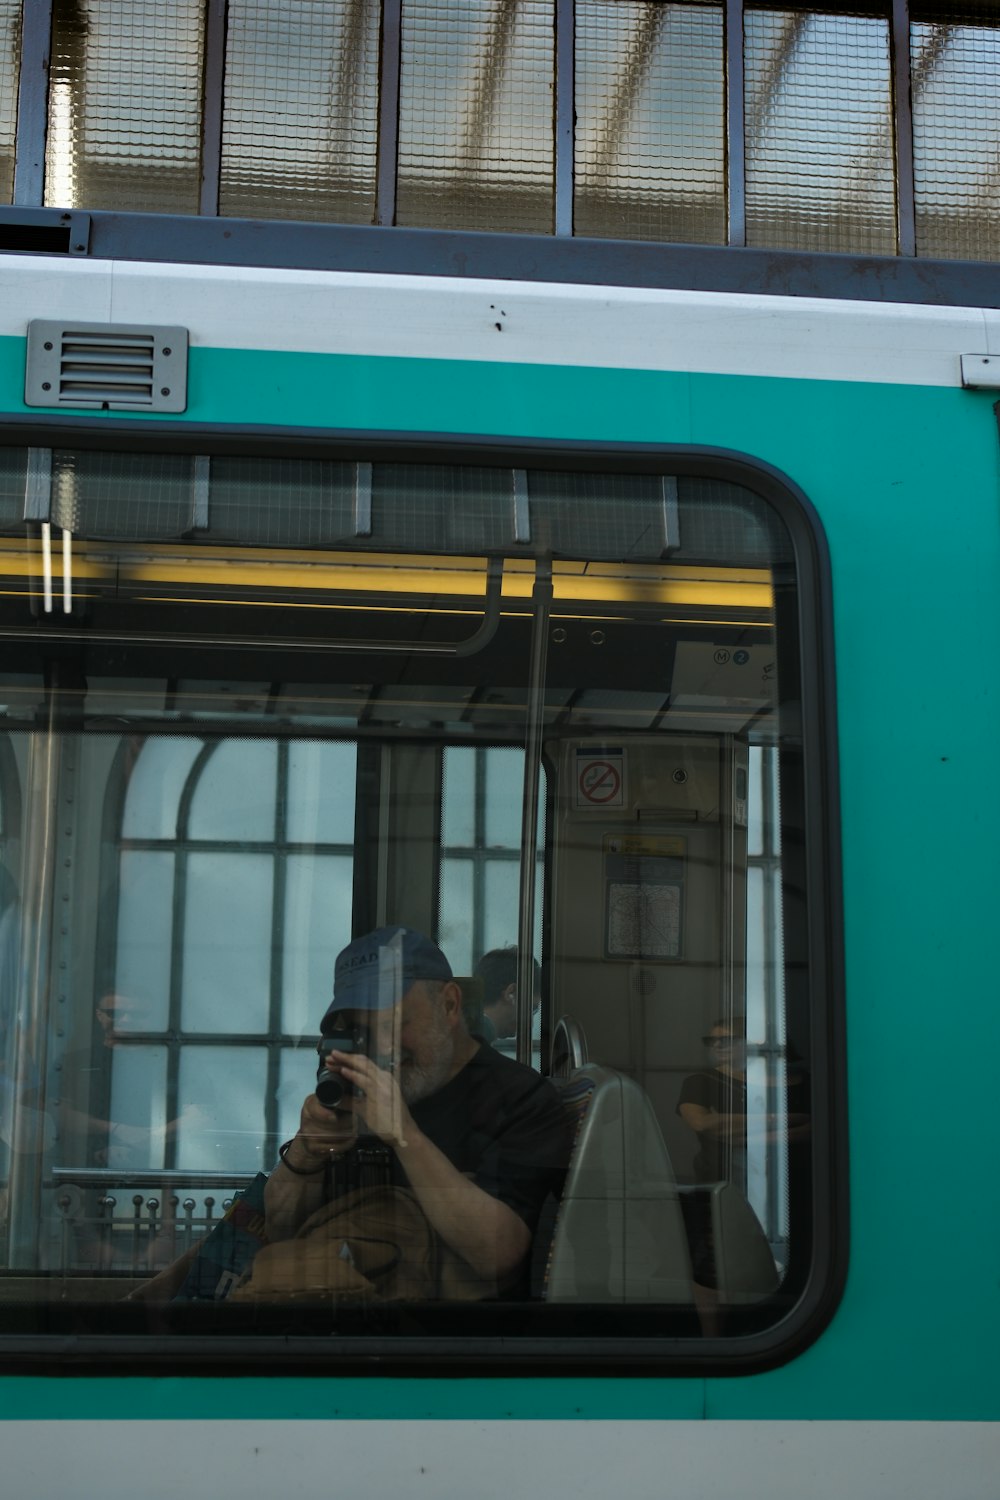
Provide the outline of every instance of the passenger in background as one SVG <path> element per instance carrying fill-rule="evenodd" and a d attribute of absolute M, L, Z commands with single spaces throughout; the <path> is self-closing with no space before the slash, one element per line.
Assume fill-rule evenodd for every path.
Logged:
<path fill-rule="evenodd" d="M 507 1041 L 515 1036 L 517 1015 L 518 949 L 514 946 L 492 950 L 483 955 L 474 971 L 474 977 L 481 981 L 483 994 L 482 1015 L 479 1034 L 490 1044 Z M 532 1003 L 534 1017 L 538 1012 L 540 996 L 540 967 L 533 959 L 534 989 Z"/>
<path fill-rule="evenodd" d="M 694 1173 L 699 1184 L 732 1179 L 732 1152 L 745 1156 L 747 1108 L 745 1019 L 735 1016 L 731 1022 L 722 1017 L 713 1022 L 709 1034 L 702 1038 L 714 1066 L 689 1076 L 682 1086 L 676 1112 L 698 1136 L 698 1150 L 694 1160 Z"/>
<path fill-rule="evenodd" d="M 784 1149 L 790 1178 L 806 1164 L 810 1126 L 808 1079 L 802 1067 L 789 1058 L 780 1098 L 772 1082 L 758 1092 L 754 1106 L 748 1105 L 746 1024 L 744 1016 L 716 1019 L 703 1040 L 715 1066 L 689 1076 L 682 1085 L 676 1112 L 698 1136 L 698 1149 L 693 1165 L 697 1183 L 707 1188 L 716 1183 L 734 1184 L 741 1198 L 747 1197 L 747 1139 L 775 1142 Z M 685 1194 L 682 1200 L 690 1241 L 694 1282 L 711 1289 L 718 1284 L 712 1233 L 710 1192 Z M 807 1243 L 801 1214 L 789 1226 L 791 1249 L 800 1254 Z M 797 1205 L 807 1201 L 807 1194 L 797 1190 L 790 1200 Z"/>
<path fill-rule="evenodd" d="M 185 1125 L 190 1132 L 202 1125 L 203 1113 L 197 1105 L 185 1105 L 174 1119 L 158 1119 L 157 1098 L 140 1081 L 116 1100 L 108 1052 L 124 1053 L 149 1022 L 150 1006 L 142 997 L 126 995 L 112 989 L 101 994 L 95 1008 L 96 1031 L 63 1054 L 61 1069 L 62 1087 L 58 1115 L 63 1156 L 58 1165 L 108 1168 L 119 1172 L 157 1170 L 162 1165 L 165 1141 L 177 1136 Z"/>
<path fill-rule="evenodd" d="M 704 1184 L 744 1177 L 748 1131 L 755 1140 L 773 1140 L 792 1147 L 808 1139 L 810 1115 L 807 1077 L 801 1065 L 789 1055 L 786 1066 L 785 1089 L 781 1098 L 776 1097 L 772 1082 L 753 1107 L 748 1106 L 747 1083 L 747 1052 L 745 1018 L 737 1015 L 730 1020 L 721 1017 L 712 1023 L 709 1034 L 702 1038 L 715 1066 L 689 1076 L 682 1086 L 677 1107 L 678 1114 L 698 1135 L 699 1148 L 694 1160 L 695 1179 Z"/>

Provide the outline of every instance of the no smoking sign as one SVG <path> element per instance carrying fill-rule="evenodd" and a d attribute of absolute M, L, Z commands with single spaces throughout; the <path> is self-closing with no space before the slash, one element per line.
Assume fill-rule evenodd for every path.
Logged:
<path fill-rule="evenodd" d="M 575 807 L 579 809 L 594 810 L 623 808 L 625 804 L 624 750 L 619 749 L 600 752 L 592 750 L 577 750 L 576 759 Z"/>

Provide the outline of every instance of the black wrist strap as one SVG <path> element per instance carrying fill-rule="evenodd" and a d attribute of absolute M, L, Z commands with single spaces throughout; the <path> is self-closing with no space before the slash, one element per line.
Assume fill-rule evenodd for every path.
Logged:
<path fill-rule="evenodd" d="M 288 1158 L 288 1154 L 293 1143 L 293 1139 L 284 1143 L 279 1150 L 279 1158 L 284 1167 L 294 1175 L 306 1177 L 317 1175 L 326 1169 L 327 1163 L 326 1157 L 318 1165 L 308 1169 L 302 1169 L 292 1165 Z"/>

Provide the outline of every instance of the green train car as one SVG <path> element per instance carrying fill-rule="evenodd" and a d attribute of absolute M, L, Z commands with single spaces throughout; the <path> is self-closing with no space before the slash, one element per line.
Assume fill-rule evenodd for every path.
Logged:
<path fill-rule="evenodd" d="M 312 76 L 289 42 L 289 6 L 57 4 L 18 13 L 10 205 L 0 209 L 0 1397 L 6 1467 L 19 1496 L 418 1494 L 702 1496 L 988 1498 L 996 1494 L 998 1288 L 993 1106 L 970 1067 L 999 1044 L 993 908 L 1000 821 L 990 779 L 1000 728 L 993 650 L 1000 623 L 1000 291 L 987 210 L 936 211 L 920 131 L 968 33 L 1000 77 L 994 13 L 757 11 L 736 4 L 318 5 L 293 8 L 315 59 L 330 59 L 326 26 L 352 37 L 330 115 L 303 115 L 341 163 L 287 145 Z M 883 37 L 891 130 L 872 125 L 865 149 L 888 151 L 888 199 L 855 141 L 845 186 L 798 188 L 798 217 L 762 188 L 779 118 L 800 141 L 839 66 L 869 88 Z M 726 61 L 719 193 L 674 174 L 660 136 L 654 186 L 629 186 L 622 153 L 712 56 Z M 521 134 L 468 127 L 490 169 L 463 194 L 462 167 L 428 168 L 456 89 L 452 53 L 475 22 L 488 28 L 472 118 L 522 118 Z M 553 50 L 551 219 L 528 167 L 534 58 L 547 36 Z M 145 112 L 174 120 L 163 100 L 190 65 L 199 79 L 194 152 L 139 147 Z M 142 14 L 169 66 L 133 100 L 107 60 Z M 615 155 L 590 133 L 610 35 L 623 48 Z M 257 137 L 258 107 L 291 56 L 300 70 Z M 684 116 L 702 146 L 711 136 L 703 77 Z M 327 1120 L 314 1091 L 344 1069 L 348 1086 Z M 48 85 L 25 65 L 45 53 Z"/>

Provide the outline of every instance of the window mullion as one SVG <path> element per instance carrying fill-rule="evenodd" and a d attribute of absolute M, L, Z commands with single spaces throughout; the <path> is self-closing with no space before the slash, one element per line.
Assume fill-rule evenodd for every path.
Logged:
<path fill-rule="evenodd" d="M 556 0 L 555 15 L 555 142 L 554 165 L 555 181 L 554 230 L 555 236 L 570 236 L 573 232 L 575 84 L 575 0 Z"/>
<path fill-rule="evenodd" d="M 52 19 L 52 0 L 25 0 L 22 7 L 20 72 L 18 88 L 13 204 L 25 207 L 41 206 L 44 201 L 44 179 L 48 105 L 48 88 Z"/>
<path fill-rule="evenodd" d="M 277 783 L 275 802 L 275 836 L 272 900 L 271 962 L 265 1102 L 265 1157 L 268 1161 L 276 1154 L 278 1129 L 278 1096 L 280 1081 L 282 1047 L 278 1039 L 283 1035 L 283 964 L 287 878 L 288 840 L 289 746 L 285 739 L 278 744 Z"/>
<path fill-rule="evenodd" d="M 910 58 L 910 21 L 908 0 L 892 0 L 892 36 L 895 170 L 897 207 L 897 248 L 900 255 L 915 256 L 915 193 Z"/>
<path fill-rule="evenodd" d="M 186 841 L 177 843 L 175 850 L 170 976 L 166 1043 L 167 1049 L 165 1097 L 165 1119 L 168 1123 L 178 1117 L 180 1092 L 179 1084 L 185 931 L 186 927 L 188 847 Z M 175 1169 L 177 1162 L 177 1132 L 167 1131 L 164 1142 L 164 1169 Z"/>
<path fill-rule="evenodd" d="M 219 209 L 223 115 L 226 21 L 228 0 L 207 0 L 205 28 L 202 119 L 201 136 L 201 174 L 199 196 L 199 214 L 209 216 L 217 216 Z"/>
<path fill-rule="evenodd" d="M 399 113 L 402 0 L 383 0 L 379 72 L 379 101 L 375 222 L 381 225 L 395 224 L 399 136 Z"/>
<path fill-rule="evenodd" d="M 485 749 L 477 747 L 474 752 L 474 816 L 472 862 L 473 896 L 472 925 L 472 959 L 474 964 L 485 950 L 485 883 L 487 863 L 486 846 L 486 826 L 487 766 Z"/>
<path fill-rule="evenodd" d="M 168 1123 L 178 1117 L 180 1093 L 179 1073 L 183 1042 L 182 1029 L 185 941 L 188 900 L 187 886 L 190 845 L 190 813 L 196 787 L 207 762 L 213 752 L 213 746 L 206 742 L 198 754 L 189 772 L 179 800 L 175 828 L 170 967 L 168 999 L 165 1118 Z M 164 1168 L 175 1169 L 177 1162 L 177 1132 L 168 1130 L 164 1144 Z"/>
<path fill-rule="evenodd" d="M 727 170 L 728 244 L 732 246 L 746 246 L 745 108 L 743 0 L 725 0 L 726 134 Z"/>

